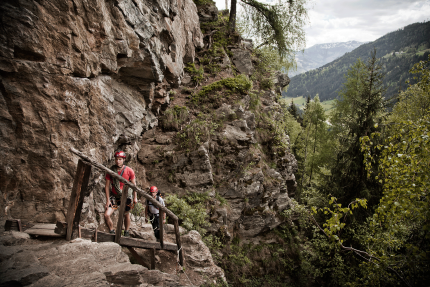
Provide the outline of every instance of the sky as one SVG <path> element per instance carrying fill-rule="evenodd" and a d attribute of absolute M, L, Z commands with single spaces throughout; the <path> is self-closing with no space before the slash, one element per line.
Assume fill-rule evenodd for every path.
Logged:
<path fill-rule="evenodd" d="M 430 21 L 430 0 L 310 0 L 309 5 L 309 24 L 305 27 L 306 35 L 306 47 L 308 48 L 316 44 L 342 42 L 350 41 L 354 40 L 362 42 L 373 41 L 388 33 L 399 29 L 413 23 L 426 21 Z M 225 9 L 225 0 L 215 0 L 218 9 Z"/>

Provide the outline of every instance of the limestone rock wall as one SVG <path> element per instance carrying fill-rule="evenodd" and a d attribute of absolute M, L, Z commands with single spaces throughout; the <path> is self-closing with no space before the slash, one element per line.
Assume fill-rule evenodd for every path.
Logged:
<path fill-rule="evenodd" d="M 100 162 L 108 165 L 112 160 L 114 149 L 123 148 L 129 155 L 129 159 L 135 159 L 140 147 L 138 140 L 142 133 L 156 126 L 158 113 L 169 104 L 168 90 L 181 84 L 184 63 L 194 60 L 195 50 L 203 45 L 196 7 L 192 0 L 162 0 L 158 1 L 142 0 L 62 0 L 42 1 L 21 0 L 17 1 L 1 1 L 0 6 L 0 176 L 0 205 L 9 208 L 0 210 L 0 217 L 6 216 L 39 222 L 51 222 L 63 220 L 78 159 L 69 152 L 69 147 L 74 147 L 92 156 Z M 103 175 L 94 171 L 91 179 L 93 191 L 103 188 Z M 138 171 L 138 182 L 145 182 L 145 171 L 131 160 L 130 164 Z"/>

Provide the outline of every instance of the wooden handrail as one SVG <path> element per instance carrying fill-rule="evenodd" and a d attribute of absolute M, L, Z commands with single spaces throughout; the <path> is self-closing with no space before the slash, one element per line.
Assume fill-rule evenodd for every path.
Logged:
<path fill-rule="evenodd" d="M 148 200 L 153 203 L 153 205 L 159 208 L 160 212 L 160 217 L 161 223 L 160 225 L 163 229 L 163 212 L 173 219 L 174 223 L 175 234 L 178 251 L 180 265 L 184 267 L 184 256 L 181 242 L 179 229 L 178 218 L 174 213 L 164 206 L 160 204 L 157 200 L 136 186 L 132 183 L 126 180 L 121 176 L 87 156 L 81 152 L 71 147 L 69 150 L 80 157 L 82 161 L 87 163 L 91 166 L 93 166 L 102 170 L 109 174 L 111 177 L 115 178 L 124 183 L 124 189 L 129 187 Z M 123 220 L 122 216 L 125 209 L 126 201 L 127 200 L 121 199 L 120 214 L 117 226 L 117 229 L 115 237 L 115 242 L 121 243 L 121 229 Z M 164 248 L 164 242 L 162 238 L 160 238 L 160 243 L 162 248 Z M 71 237 L 71 230 L 67 232 L 67 236 Z M 124 191 L 123 196 L 121 196 L 125 198 L 127 193 L 128 192 Z M 68 215 L 73 213 L 69 209 Z M 161 231 L 159 235 L 163 236 L 163 231 Z M 85 184 L 85 188 L 88 183 L 88 179 Z M 79 224 L 79 215 L 77 218 Z M 69 224 L 72 224 L 72 221 L 70 220 Z M 81 184 L 79 180 L 78 179 L 78 183 Z M 72 203 L 72 207 L 74 206 Z M 78 213 L 80 214 L 80 210 Z M 88 176 L 89 179 L 89 173 Z"/>
<path fill-rule="evenodd" d="M 94 160 L 85 155 L 81 152 L 72 147 L 71 146 L 70 151 L 79 156 L 83 160 L 96 167 L 104 171 L 110 175 L 110 176 L 115 178 L 122 182 L 142 196 L 146 199 L 153 203 L 158 208 L 163 211 L 171 218 L 175 221 L 177 221 L 178 217 L 171 211 L 167 208 L 159 203 L 156 199 L 139 188 L 132 183 L 126 180 L 120 175 L 116 173 L 104 166 L 98 163 Z"/>

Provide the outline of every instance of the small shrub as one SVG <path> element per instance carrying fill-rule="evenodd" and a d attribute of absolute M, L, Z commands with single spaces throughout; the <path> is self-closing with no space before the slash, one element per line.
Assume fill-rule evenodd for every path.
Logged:
<path fill-rule="evenodd" d="M 196 68 L 194 63 L 188 63 L 186 68 L 185 66 L 184 70 L 185 70 L 189 73 L 190 73 L 192 81 L 194 82 L 194 84 L 198 85 L 203 81 L 204 77 L 203 78 L 204 70 L 202 64 L 199 68 L 199 69 Z"/>
<path fill-rule="evenodd" d="M 184 107 L 175 105 L 174 107 L 167 109 L 163 116 L 160 120 L 160 124 L 164 129 L 169 130 L 174 130 L 178 131 L 182 129 L 183 126 L 189 118 L 189 112 L 187 107 Z"/>
<path fill-rule="evenodd" d="M 218 127 L 218 123 L 214 122 L 211 116 L 203 114 L 199 114 L 199 116 L 187 125 L 186 125 L 182 131 L 177 134 L 177 138 L 179 142 L 180 147 L 190 150 L 199 147 L 203 143 L 208 141 Z"/>
<path fill-rule="evenodd" d="M 199 232 L 203 237 L 206 233 L 205 227 L 209 225 L 208 220 L 208 214 L 205 207 L 203 203 L 193 204 L 195 205 L 190 205 L 185 198 L 178 198 L 177 195 L 168 195 L 165 200 L 167 207 L 174 213 L 175 213 L 182 222 L 183 227 L 188 230 L 195 230 Z"/>

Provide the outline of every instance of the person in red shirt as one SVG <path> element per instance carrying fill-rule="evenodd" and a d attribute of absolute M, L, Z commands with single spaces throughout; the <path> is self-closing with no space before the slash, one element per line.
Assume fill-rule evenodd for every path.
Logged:
<path fill-rule="evenodd" d="M 106 196 L 105 215 L 104 213 L 105 221 L 111 234 L 115 234 L 115 229 L 113 229 L 113 223 L 110 217 L 114 211 L 113 206 L 115 205 L 119 207 L 121 203 L 120 201 L 123 190 L 124 183 L 112 178 L 109 174 L 106 174 L 106 181 L 105 190 Z M 136 186 L 135 175 L 134 170 L 124 164 L 126 156 L 123 151 L 115 152 L 115 165 L 111 168 L 115 171 L 125 179 L 131 182 Z M 127 203 L 124 215 L 124 221 L 125 227 L 124 236 L 129 236 L 129 230 L 131 223 L 130 215 L 129 212 L 131 208 L 132 197 L 133 195 L 133 203 L 136 204 L 137 202 L 137 193 L 131 189 L 127 191 L 128 193 Z M 110 190 L 111 185 L 112 185 L 112 189 Z"/>

